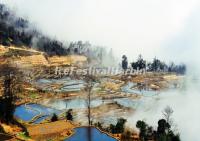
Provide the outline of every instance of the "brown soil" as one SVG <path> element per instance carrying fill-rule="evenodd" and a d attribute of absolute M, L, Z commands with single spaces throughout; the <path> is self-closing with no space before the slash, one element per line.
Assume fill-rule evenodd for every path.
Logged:
<path fill-rule="evenodd" d="M 119 115 L 119 117 L 123 115 L 125 114 L 123 113 L 126 113 L 133 114 L 135 110 L 131 108 L 127 108 L 120 105 L 116 103 L 109 103 L 107 104 L 101 105 L 97 107 L 91 109 L 92 116 L 96 118 L 106 117 L 107 116 L 111 116 L 115 115 L 115 116 Z"/>
<path fill-rule="evenodd" d="M 29 134 L 31 137 L 32 138 L 39 141 L 40 140 L 46 139 L 50 139 L 60 137 L 63 135 L 67 136 L 71 134 L 72 134 L 72 129 L 76 126 L 74 125 L 70 122 L 69 121 L 61 120 L 62 121 L 58 121 L 49 123 L 34 125 L 28 126 L 27 129 L 29 133 Z"/>

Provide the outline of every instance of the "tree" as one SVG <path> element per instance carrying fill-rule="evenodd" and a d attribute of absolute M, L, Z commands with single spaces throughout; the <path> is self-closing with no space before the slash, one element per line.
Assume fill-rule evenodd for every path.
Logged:
<path fill-rule="evenodd" d="M 175 70 L 175 66 L 174 62 L 171 62 L 168 68 L 168 72 L 174 72 Z"/>
<path fill-rule="evenodd" d="M 138 70 L 137 69 L 139 70 L 147 68 L 146 67 L 146 62 L 143 58 L 141 54 L 138 56 L 138 58 L 136 62 L 132 62 L 131 65 L 134 70 Z"/>
<path fill-rule="evenodd" d="M 115 125 L 111 124 L 110 123 L 110 128 L 109 126 L 111 133 L 115 134 L 113 133 L 115 133 Z"/>
<path fill-rule="evenodd" d="M 180 136 L 179 134 L 174 135 L 173 133 L 171 136 L 171 141 L 181 141 Z"/>
<path fill-rule="evenodd" d="M 186 65 L 184 64 L 176 65 L 173 63 L 171 63 L 169 68 L 169 72 L 174 72 L 178 74 L 184 75 L 186 72 Z"/>
<path fill-rule="evenodd" d="M 126 55 L 123 55 L 122 58 L 122 67 L 124 71 L 124 74 L 125 72 L 128 68 L 128 61 Z"/>
<path fill-rule="evenodd" d="M 145 141 L 147 137 L 147 129 L 148 125 L 143 121 L 139 120 L 138 122 L 137 120 L 136 127 L 140 130 L 140 134 L 139 135 L 142 141 Z"/>
<path fill-rule="evenodd" d="M 52 117 L 51 118 L 51 122 L 59 121 L 58 120 L 58 118 L 56 114 L 54 113 Z"/>
<path fill-rule="evenodd" d="M 165 119 L 162 119 L 158 121 L 157 137 L 156 137 L 158 141 L 180 141 L 180 137 L 179 134 L 175 134 L 170 128 L 171 128 L 169 124 L 167 123 Z"/>
<path fill-rule="evenodd" d="M 123 133 L 124 131 L 124 127 L 127 120 L 122 118 L 119 118 L 116 125 L 111 124 L 110 127 L 112 133 L 115 134 Z"/>
<path fill-rule="evenodd" d="M 187 69 L 186 70 L 186 65 L 184 64 L 182 64 L 177 67 L 177 71 L 175 71 L 179 74 L 185 75 L 183 74 L 185 74 Z"/>
<path fill-rule="evenodd" d="M 168 66 L 163 62 L 155 57 L 156 58 L 154 58 L 152 63 L 148 63 L 147 67 L 148 65 L 148 70 L 151 71 L 156 71 L 154 72 L 159 71 L 167 71 Z"/>
<path fill-rule="evenodd" d="M 72 110 L 73 109 L 71 109 L 67 111 L 66 115 L 66 119 L 72 121 L 73 121 Z"/>
<path fill-rule="evenodd" d="M 102 129 L 102 124 L 100 122 L 96 122 L 98 123 L 95 123 L 95 127 L 99 127 L 97 128 Z"/>
<path fill-rule="evenodd" d="M 7 65 L 1 65 L 0 68 L 0 77 L 2 78 L 3 82 L 3 94 L 1 98 L 0 96 L 0 120 L 1 122 L 10 123 L 18 126 L 22 128 L 23 132 L 28 136 L 27 128 L 16 120 L 15 119 L 13 115 L 14 114 L 15 106 L 16 106 L 15 103 L 18 97 L 18 93 L 19 94 L 23 91 L 22 89 L 22 85 L 24 76 L 22 71 L 20 71 L 17 67 L 10 65 L 10 63 L 5 64 Z"/>
<path fill-rule="evenodd" d="M 86 101 L 88 112 L 87 116 L 88 118 L 88 125 L 91 126 L 91 122 L 92 124 L 91 119 L 91 101 L 92 97 L 91 99 L 92 91 L 92 90 L 96 81 L 96 77 L 92 75 L 89 75 L 89 74 L 85 76 L 86 85 L 85 89 L 87 92 L 87 97 Z"/>
<path fill-rule="evenodd" d="M 172 113 L 173 115 L 173 109 L 169 106 L 168 106 L 164 109 L 163 114 L 163 115 L 166 121 L 169 125 L 166 130 L 167 136 L 166 135 L 167 139 L 168 140 L 174 138 L 174 140 L 178 139 L 179 137 L 178 133 L 177 135 L 174 135 L 174 134 L 171 128 L 172 128 L 173 124 Z"/>
<path fill-rule="evenodd" d="M 92 137 L 91 134 L 91 130 L 92 132 L 91 128 L 90 128 L 92 124 L 91 117 L 91 102 L 92 96 L 91 98 L 93 88 L 97 78 L 95 76 L 91 75 L 88 73 L 87 74 L 85 77 L 86 84 L 85 91 L 87 92 L 87 96 L 86 100 L 87 108 L 88 112 L 87 110 L 88 125 L 89 127 L 86 129 L 88 129 L 87 132 L 87 137 L 88 141 L 91 141 Z"/>
<path fill-rule="evenodd" d="M 165 118 L 166 119 L 160 119 L 158 122 L 158 124 L 157 131 L 154 131 L 153 128 L 148 126 L 145 122 L 140 120 L 136 123 L 136 127 L 140 130 L 140 140 L 143 141 L 151 140 L 160 141 L 180 141 L 180 135 L 171 130 L 171 126 L 172 124 L 171 119 L 172 121 L 171 116 L 173 112 L 173 110 L 168 106 L 164 109 L 163 114 Z"/>
<path fill-rule="evenodd" d="M 165 119 L 160 119 L 158 122 L 158 126 L 157 130 L 158 134 L 166 134 L 166 131 L 169 127 L 170 129 L 170 126 L 166 121 Z"/>
<path fill-rule="evenodd" d="M 15 45 L 19 47 L 24 46 L 31 46 L 31 45 L 42 51 L 46 52 L 49 55 L 65 55 L 67 54 L 67 50 L 64 48 L 62 43 L 54 39 L 51 39 L 45 36 L 37 30 L 36 29 L 30 30 L 28 30 L 29 26 L 28 27 L 29 22 L 25 19 L 17 17 L 15 14 L 4 5 L 0 4 L 0 44 L 2 44 L 5 46 Z"/>
<path fill-rule="evenodd" d="M 123 133 L 124 131 L 124 127 L 127 120 L 122 118 L 119 118 L 117 122 L 116 127 L 115 126 L 116 133 Z"/>
<path fill-rule="evenodd" d="M 151 63 L 151 67 L 152 71 L 158 71 L 160 68 L 160 60 L 155 57 L 153 60 L 152 65 Z"/>
<path fill-rule="evenodd" d="M 173 121 L 171 117 L 173 113 L 173 109 L 170 107 L 168 106 L 164 109 L 163 114 L 163 115 L 167 123 L 171 126 L 172 126 L 173 122 Z M 168 129 L 168 131 L 169 131 L 169 130 Z"/>
<path fill-rule="evenodd" d="M 2 65 L 0 69 L 1 70 L 0 74 L 2 75 L 3 79 L 3 95 L 4 96 L 0 97 L 0 119 L 5 122 L 8 123 L 12 122 L 14 121 L 13 116 L 14 111 L 15 107 L 15 102 L 17 98 L 17 92 L 18 94 L 21 90 L 21 81 L 23 77 L 22 73 L 15 67 L 11 67 L 13 66 L 6 64 L 8 65 Z"/>

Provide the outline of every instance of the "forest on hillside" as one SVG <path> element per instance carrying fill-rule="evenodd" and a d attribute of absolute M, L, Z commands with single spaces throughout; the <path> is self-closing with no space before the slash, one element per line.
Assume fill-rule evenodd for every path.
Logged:
<path fill-rule="evenodd" d="M 40 31 L 29 23 L 29 21 L 23 18 L 19 17 L 12 11 L 9 8 L 2 4 L 0 4 L 0 44 L 4 46 L 11 46 L 11 45 L 19 47 L 24 47 L 33 48 L 46 53 L 46 54 L 50 56 L 57 55 L 59 56 L 75 54 L 79 55 L 83 55 L 87 56 L 89 61 L 95 60 L 99 63 L 107 65 L 108 65 L 112 64 L 108 62 L 112 62 L 113 63 L 115 60 L 112 50 L 113 49 L 107 50 L 105 47 L 92 45 L 89 41 L 71 41 L 67 44 L 65 44 L 57 39 L 52 38 L 45 35 Z"/>

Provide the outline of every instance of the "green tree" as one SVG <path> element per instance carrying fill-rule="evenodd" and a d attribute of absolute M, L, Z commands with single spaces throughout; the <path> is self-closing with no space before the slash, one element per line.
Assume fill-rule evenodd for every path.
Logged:
<path fill-rule="evenodd" d="M 115 125 L 111 124 L 110 123 L 110 128 L 109 126 L 111 133 L 115 134 L 113 133 L 116 133 L 115 129 Z"/>
<path fill-rule="evenodd" d="M 132 68 L 135 70 L 139 69 L 137 70 L 139 70 L 147 68 L 146 67 L 146 62 L 143 58 L 141 54 L 137 57 L 139 58 L 136 60 L 138 61 L 131 63 Z"/>
<path fill-rule="evenodd" d="M 122 118 L 120 118 L 120 120 L 119 118 L 115 127 L 116 133 L 123 133 L 124 131 L 124 127 L 127 120 Z"/>
<path fill-rule="evenodd" d="M 99 129 L 103 129 L 102 124 L 99 122 L 98 122 L 94 124 L 96 128 L 97 126 Z"/>
<path fill-rule="evenodd" d="M 128 60 L 125 54 L 124 56 L 123 54 L 122 59 L 122 67 L 124 71 L 124 74 L 128 68 Z"/>
<path fill-rule="evenodd" d="M 110 129 L 113 134 L 117 134 L 125 132 L 124 131 L 125 127 L 124 127 L 127 120 L 122 118 L 119 118 L 116 125 L 111 124 L 110 127 Z"/>
<path fill-rule="evenodd" d="M 73 121 L 72 110 L 73 109 L 69 109 L 66 114 L 66 119 L 72 121 Z"/>
<path fill-rule="evenodd" d="M 140 131 L 139 135 L 141 140 L 144 141 L 146 140 L 147 136 L 147 130 L 148 126 L 144 121 L 140 120 L 138 122 L 137 120 L 136 126 Z"/>
<path fill-rule="evenodd" d="M 51 118 L 51 122 L 59 121 L 58 120 L 58 118 L 56 114 L 54 113 L 52 117 Z"/>

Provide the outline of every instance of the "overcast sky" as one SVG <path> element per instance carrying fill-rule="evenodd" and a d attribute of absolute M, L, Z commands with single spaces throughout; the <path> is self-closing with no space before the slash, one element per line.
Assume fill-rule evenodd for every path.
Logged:
<path fill-rule="evenodd" d="M 191 36 L 197 36 L 189 32 L 193 31 L 197 33 L 192 22 L 191 21 L 195 22 L 199 17 L 199 11 L 196 10 L 199 8 L 198 0 L 1 0 L 2 2 L 7 4 L 20 15 L 27 18 L 46 34 L 64 41 L 75 41 L 79 40 L 88 41 L 96 45 L 101 45 L 109 48 L 113 48 L 114 51 L 119 58 L 124 54 L 128 56 L 130 61 L 137 58 L 137 55 L 141 53 L 145 58 L 150 59 L 156 56 L 167 61 L 176 60 L 174 61 L 184 62 L 185 53 L 191 48 L 196 48 L 191 46 Z M 185 42 L 187 42 L 187 46 L 185 46 Z M 197 14 L 197 17 L 193 16 Z M 178 53 L 178 56 L 174 55 Z"/>

